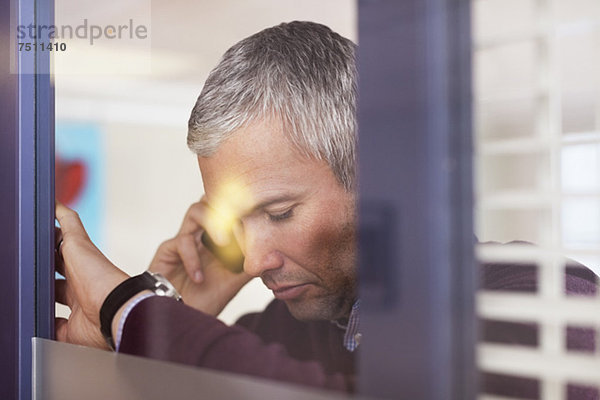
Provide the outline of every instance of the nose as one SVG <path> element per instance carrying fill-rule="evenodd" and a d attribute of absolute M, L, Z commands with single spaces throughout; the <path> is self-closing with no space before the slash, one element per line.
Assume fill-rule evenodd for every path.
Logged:
<path fill-rule="evenodd" d="M 251 276 L 258 277 L 266 271 L 279 268 L 283 265 L 283 257 L 279 251 L 275 248 L 275 239 L 261 229 L 254 229 L 246 226 L 244 229 L 243 240 L 240 241 L 240 246 L 245 257 L 243 267 L 245 272 Z"/>

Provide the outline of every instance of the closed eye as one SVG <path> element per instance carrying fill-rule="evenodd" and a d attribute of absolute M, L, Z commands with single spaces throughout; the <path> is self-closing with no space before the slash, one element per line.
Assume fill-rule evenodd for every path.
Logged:
<path fill-rule="evenodd" d="M 274 222 L 279 222 L 289 218 L 293 215 L 293 208 L 290 208 L 290 209 L 283 213 L 279 214 L 273 214 L 267 213 L 270 220 Z"/>

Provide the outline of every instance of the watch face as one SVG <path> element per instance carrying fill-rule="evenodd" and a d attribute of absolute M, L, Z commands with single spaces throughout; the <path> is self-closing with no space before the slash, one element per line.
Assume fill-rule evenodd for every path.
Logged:
<path fill-rule="evenodd" d="M 169 288 L 165 285 L 163 283 L 157 282 L 155 290 L 155 293 L 161 296 L 165 296 L 169 295 Z"/>
<path fill-rule="evenodd" d="M 155 278 L 156 282 L 154 291 L 157 295 L 161 296 L 165 296 L 172 297 L 181 302 L 181 297 L 173 285 L 162 275 L 157 273 L 153 273 L 152 276 Z"/>

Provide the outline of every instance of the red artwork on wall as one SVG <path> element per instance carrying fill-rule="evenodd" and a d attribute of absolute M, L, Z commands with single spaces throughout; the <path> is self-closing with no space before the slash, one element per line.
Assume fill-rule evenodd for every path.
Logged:
<path fill-rule="evenodd" d="M 83 191 L 86 185 L 87 179 L 87 168 L 85 164 L 82 160 L 71 160 L 67 161 L 63 160 L 57 156 L 55 163 L 55 186 L 56 198 L 65 205 L 71 205 L 76 201 Z"/>

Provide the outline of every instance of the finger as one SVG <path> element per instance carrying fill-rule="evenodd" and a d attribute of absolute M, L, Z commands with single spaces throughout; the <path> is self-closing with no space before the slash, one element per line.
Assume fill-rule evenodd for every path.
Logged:
<path fill-rule="evenodd" d="M 177 252 L 177 248 L 176 239 L 174 238 L 161 243 L 156 252 L 156 253 L 151 262 L 148 271 L 156 273 L 160 273 L 166 276 L 172 271 L 172 264 L 177 264 L 180 260 L 179 256 Z M 164 259 L 166 256 L 166 260 Z"/>
<path fill-rule="evenodd" d="M 188 209 L 185 215 L 181 226 L 178 234 L 189 234 L 197 231 L 204 228 L 205 222 L 207 215 L 206 205 L 202 202 L 198 202 L 191 205 Z"/>
<path fill-rule="evenodd" d="M 62 279 L 56 279 L 55 282 L 55 301 L 59 303 L 67 306 L 72 309 L 71 295 L 70 297 L 69 292 L 67 281 Z"/>
<path fill-rule="evenodd" d="M 59 273 L 64 276 L 65 271 L 64 270 L 64 262 L 61 251 L 63 237 L 62 232 L 60 228 L 55 226 L 54 228 L 55 244 L 55 271 Z"/>
<path fill-rule="evenodd" d="M 73 210 L 65 206 L 61 202 L 56 201 L 55 215 L 60 225 L 63 238 L 69 235 L 79 235 L 83 236 L 87 238 L 87 234 L 80 219 L 78 214 Z"/>
<path fill-rule="evenodd" d="M 55 249 L 58 254 L 60 251 L 60 245 L 61 247 L 63 237 L 62 232 L 60 228 L 55 226 L 54 229 L 55 245 Z"/>
<path fill-rule="evenodd" d="M 55 253 L 55 271 L 62 275 L 64 278 L 65 274 L 65 265 L 63 257 L 56 252 Z"/>
<path fill-rule="evenodd" d="M 179 234 L 191 234 L 196 233 L 200 230 L 205 229 L 218 245 L 224 246 L 228 244 L 229 240 L 228 232 L 224 232 L 222 228 L 219 225 L 219 221 L 214 212 L 203 200 L 199 202 L 195 203 L 189 208 L 179 231 Z"/>
<path fill-rule="evenodd" d="M 203 281 L 202 265 L 196 242 L 193 235 L 179 235 L 176 239 L 177 252 L 183 264 L 187 274 L 191 279 L 197 283 L 199 283 Z"/>
<path fill-rule="evenodd" d="M 61 342 L 67 342 L 68 332 L 68 320 L 64 318 L 55 318 L 55 335 L 57 340 Z"/>

